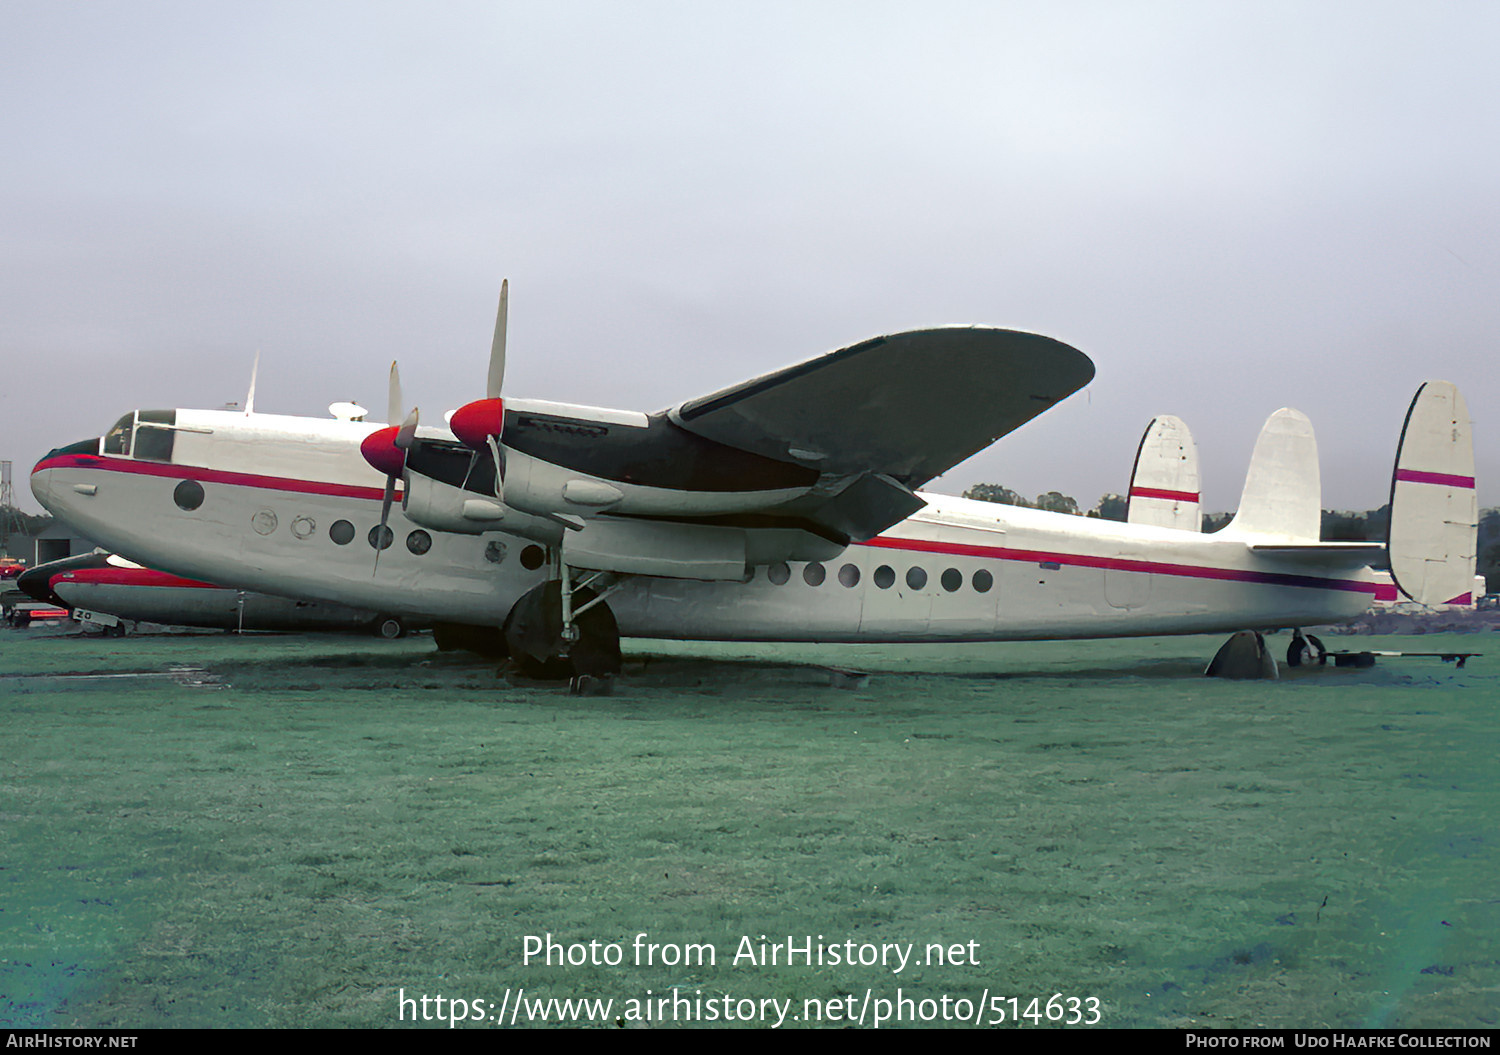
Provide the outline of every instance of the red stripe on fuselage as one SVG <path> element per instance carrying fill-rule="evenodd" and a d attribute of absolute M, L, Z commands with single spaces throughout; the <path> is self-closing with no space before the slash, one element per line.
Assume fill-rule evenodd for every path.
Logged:
<path fill-rule="evenodd" d="M 1204 567 L 1155 561 L 1017 549 L 969 544 L 932 542 L 881 536 L 859 544 L 873 547 L 1035 563 L 1042 563 L 1208 579 L 1315 588 L 1375 594 L 1378 588 L 1374 583 L 1284 573 Z M 32 473 L 47 469 L 85 468 L 170 478 L 178 478 L 290 492 L 374 500 L 383 500 L 383 489 L 225 471 L 100 456 L 99 455 L 60 455 L 38 463 Z"/>
<path fill-rule="evenodd" d="M 32 474 L 50 469 L 81 468 L 167 478 L 190 479 L 202 482 L 280 491 L 379 501 L 384 497 L 384 488 L 341 484 L 258 474 L 233 472 L 196 466 L 185 466 L 82 454 L 69 454 L 46 459 L 36 465 Z M 402 491 L 398 486 L 395 497 L 399 500 Z"/>
<path fill-rule="evenodd" d="M 1094 555 L 1027 550 L 967 544 L 893 538 L 881 536 L 860 544 L 879 548 L 985 558 L 1043 564 L 1053 564 L 1195 578 L 1324 589 L 1375 594 L 1378 588 L 1376 583 L 1288 573 L 1206 567 L 1137 559 L 1103 557 Z"/>
<path fill-rule="evenodd" d="M 122 585 L 126 586 L 222 589 L 229 589 L 214 584 L 185 578 L 146 568 L 131 568 L 103 567 L 62 573 L 53 577 L 50 584 L 65 583 L 74 583 L 88 585 Z"/>

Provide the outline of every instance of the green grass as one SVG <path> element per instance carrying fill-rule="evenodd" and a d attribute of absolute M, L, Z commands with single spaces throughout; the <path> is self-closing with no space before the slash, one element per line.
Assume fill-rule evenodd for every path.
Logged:
<path fill-rule="evenodd" d="M 1219 642 L 1209 638 L 892 649 L 637 644 L 614 696 L 585 698 L 497 681 L 492 666 L 434 652 L 424 640 L 199 636 L 100 639 L 4 631 L 0 648 L 0 1025 L 70 1027 L 396 1025 L 397 993 L 499 1001 L 507 989 L 553 997 L 683 995 L 792 998 L 875 997 L 1098 996 L 1106 1026 L 1497 1026 L 1500 985 L 1500 905 L 1496 775 L 1500 650 L 1463 670 L 1420 658 L 1272 683 L 1216 683 L 1197 676 Z M 884 968 L 732 965 L 741 936 L 977 945 L 979 965 Z M 560 943 L 621 943 L 627 961 L 618 967 L 523 965 L 522 939 L 550 933 Z M 712 943 L 716 965 L 635 965 L 630 942 L 642 931 L 661 944 Z M 57 674 L 166 670 L 178 664 L 207 668 L 218 688 L 164 678 L 82 679 Z M 1487 636 L 1425 638 L 1357 639 L 1363 647 L 1486 650 Z M 883 671 L 854 691 L 834 688 L 816 663 Z"/>

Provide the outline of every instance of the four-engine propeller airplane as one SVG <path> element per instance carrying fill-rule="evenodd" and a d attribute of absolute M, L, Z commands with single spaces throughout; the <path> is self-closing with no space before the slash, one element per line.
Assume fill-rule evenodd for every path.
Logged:
<path fill-rule="evenodd" d="M 440 644 L 503 645 L 519 662 L 597 676 L 619 669 L 618 637 L 849 642 L 1009 640 L 1147 635 L 1296 627 L 1353 619 L 1379 590 L 1369 565 L 1387 558 L 1400 588 L 1423 603 L 1456 602 L 1472 588 L 1477 517 L 1467 410 L 1454 385 L 1430 381 L 1417 392 L 1403 429 L 1393 480 L 1390 545 L 1319 542 L 1321 492 L 1315 440 L 1306 417 L 1289 409 L 1272 414 L 1257 443 L 1236 519 L 1213 535 L 1197 531 L 1196 462 L 1134 484 L 1128 524 L 924 494 L 917 488 L 1089 383 L 1095 369 L 1083 352 L 1039 334 L 984 327 L 941 327 L 877 337 L 653 414 L 502 398 L 508 292 L 502 286 L 485 397 L 458 409 L 444 429 L 403 413 L 393 365 L 388 424 L 186 409 L 129 412 L 105 435 L 51 451 L 31 475 L 37 500 L 86 535 L 149 567 L 220 584 L 436 621 Z M 1164 468 L 1174 439 L 1169 427 L 1146 463 Z"/>

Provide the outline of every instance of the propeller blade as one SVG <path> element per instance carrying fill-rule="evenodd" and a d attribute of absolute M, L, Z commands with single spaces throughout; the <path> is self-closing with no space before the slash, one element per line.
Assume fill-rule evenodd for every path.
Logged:
<path fill-rule="evenodd" d="M 503 501 L 503 475 L 501 457 L 497 436 L 491 435 L 488 440 L 488 444 L 494 465 L 494 494 L 496 499 Z"/>
<path fill-rule="evenodd" d="M 397 364 L 394 360 L 390 367 L 388 397 L 388 413 L 386 421 L 387 425 L 395 425 L 402 417 L 402 395 Z"/>
<path fill-rule="evenodd" d="M 408 415 L 396 434 L 394 441 L 396 447 L 404 452 L 409 450 L 415 445 L 415 437 L 419 419 L 419 408 L 413 408 L 412 412 Z M 403 453 L 403 470 L 404 468 L 405 457 Z"/>
<path fill-rule="evenodd" d="M 381 550 L 385 547 L 382 544 L 388 531 L 387 527 L 390 510 L 394 501 L 396 476 L 387 476 L 382 503 L 382 511 L 376 538 L 374 568 L 371 575 L 378 573 L 378 567 Z"/>
<path fill-rule="evenodd" d="M 490 358 L 486 392 L 486 397 L 490 399 L 499 398 L 501 393 L 505 364 L 508 305 L 508 278 L 502 284 Z"/>

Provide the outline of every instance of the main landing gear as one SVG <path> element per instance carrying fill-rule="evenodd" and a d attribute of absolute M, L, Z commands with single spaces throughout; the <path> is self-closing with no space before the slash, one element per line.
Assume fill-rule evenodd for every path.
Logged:
<path fill-rule="evenodd" d="M 1219 650 L 1205 671 L 1206 676 L 1238 680 L 1257 679 L 1275 679 L 1279 677 L 1279 671 L 1275 658 L 1261 634 L 1251 631 L 1242 631 L 1232 636 Z M 1320 639 L 1313 635 L 1304 635 L 1300 629 L 1295 629 L 1286 656 L 1287 665 L 1294 668 L 1315 663 L 1320 666 L 1326 664 L 1328 654 Z"/>
<path fill-rule="evenodd" d="M 606 687 L 622 668 L 617 621 L 604 600 L 623 585 L 610 574 L 572 569 L 559 561 L 554 564 L 556 575 L 523 595 L 512 608 L 502 630 L 512 660 L 522 675 L 544 680 L 568 679 L 574 693 L 590 693 Z"/>

